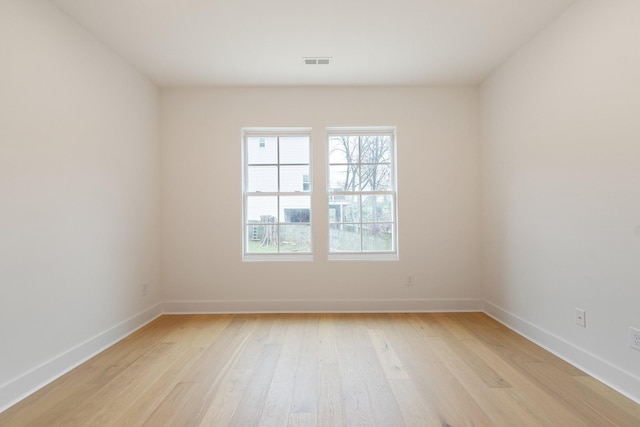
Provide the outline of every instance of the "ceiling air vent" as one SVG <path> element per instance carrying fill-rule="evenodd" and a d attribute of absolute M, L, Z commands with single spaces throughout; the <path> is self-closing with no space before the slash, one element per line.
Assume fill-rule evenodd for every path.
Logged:
<path fill-rule="evenodd" d="M 329 65 L 331 62 L 331 57 L 304 57 L 303 60 L 305 65 Z"/>

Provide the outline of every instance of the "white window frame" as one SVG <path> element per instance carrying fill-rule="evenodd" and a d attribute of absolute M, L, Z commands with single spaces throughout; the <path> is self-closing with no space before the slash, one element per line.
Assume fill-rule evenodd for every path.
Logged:
<path fill-rule="evenodd" d="M 312 208 L 313 204 L 312 155 L 312 129 L 305 127 L 275 128 L 268 128 L 242 128 L 241 132 L 242 148 L 242 186 L 243 200 L 242 209 L 243 213 L 242 218 L 242 236 L 243 240 L 242 249 L 242 261 L 313 261 L 313 215 Z M 249 244 L 247 212 L 248 205 L 247 201 L 248 197 L 253 195 L 268 196 L 283 196 L 294 195 L 299 196 L 301 192 L 251 192 L 247 191 L 249 166 L 247 145 L 249 137 L 286 137 L 289 136 L 303 136 L 309 138 L 309 190 L 303 192 L 308 195 L 311 202 L 309 207 L 310 247 L 310 252 L 298 253 L 287 252 L 263 253 L 256 253 L 248 252 L 248 248 Z M 283 218 L 278 218 L 277 228 L 283 224 Z M 275 165 L 280 166 L 279 162 Z"/>
<path fill-rule="evenodd" d="M 392 250 L 388 251 L 363 251 L 359 251 L 331 252 L 331 219 L 327 217 L 327 251 L 329 260 L 356 261 L 360 260 L 367 261 L 399 261 L 398 236 L 398 211 L 397 188 L 397 155 L 396 151 L 397 143 L 396 127 L 385 126 L 383 127 L 334 127 L 326 128 L 326 182 L 327 202 L 326 207 L 328 216 L 329 203 L 332 195 L 373 195 L 380 194 L 391 195 L 393 201 Z M 390 178 L 391 190 L 387 191 L 331 191 L 330 184 L 330 138 L 338 136 L 374 136 L 377 135 L 390 136 L 391 143 L 390 154 L 391 174 Z M 361 216 L 359 225 L 363 224 Z"/>

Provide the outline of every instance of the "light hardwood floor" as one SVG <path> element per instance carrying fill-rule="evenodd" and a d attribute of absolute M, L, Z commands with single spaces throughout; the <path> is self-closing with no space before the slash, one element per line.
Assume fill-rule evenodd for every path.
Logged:
<path fill-rule="evenodd" d="M 640 406 L 480 313 L 422 314 L 393 314 L 164 315 L 0 415 L 1 426 L 309 426 L 512 426 L 640 426 Z"/>

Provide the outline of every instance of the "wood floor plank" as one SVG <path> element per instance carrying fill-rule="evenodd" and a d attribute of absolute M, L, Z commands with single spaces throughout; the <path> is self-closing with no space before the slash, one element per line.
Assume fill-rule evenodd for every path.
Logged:
<path fill-rule="evenodd" d="M 367 392 L 367 386 L 364 379 L 360 374 L 358 366 L 363 362 L 357 359 L 357 354 L 355 350 L 355 339 L 352 331 L 350 327 L 340 324 L 336 331 L 336 340 L 338 348 L 339 362 L 339 367 L 341 374 L 341 380 L 344 398 L 345 412 L 348 425 L 374 425 L 373 407 Z M 361 346 L 360 350 L 364 350 Z"/>
<path fill-rule="evenodd" d="M 291 413 L 287 423 L 287 427 L 317 427 L 317 413 L 309 413 L 297 412 L 295 413 Z"/>
<path fill-rule="evenodd" d="M 620 409 L 624 411 L 635 419 L 640 419 L 640 405 L 637 404 L 630 399 L 622 396 L 616 391 L 592 377 L 586 375 L 582 376 L 574 376 L 574 380 L 590 390 L 598 396 L 598 400 L 602 399 L 616 406 Z"/>
<path fill-rule="evenodd" d="M 215 321 L 211 321 L 211 316 L 202 314 L 196 315 L 189 315 L 185 316 L 185 322 L 180 324 L 180 326 L 175 328 L 172 332 L 163 337 L 162 342 L 179 342 L 187 346 L 199 348 L 208 348 L 216 338 L 229 324 L 233 318 L 231 315 L 217 315 Z"/>
<path fill-rule="evenodd" d="M 495 425 L 540 425 L 549 424 L 542 414 L 537 413 L 535 409 L 522 404 L 513 394 L 500 392 L 501 388 L 489 387 L 463 359 L 467 353 L 460 354 L 457 347 L 450 347 L 446 341 L 441 338 L 430 338 L 429 343 L 436 353 L 440 355 L 442 361 L 470 394 L 473 399 L 478 403 L 492 420 Z"/>
<path fill-rule="evenodd" d="M 319 426 L 334 426 L 338 427 L 347 425 L 342 384 L 342 376 L 339 364 L 339 358 L 336 340 L 336 315 L 332 314 L 324 314 L 319 316 L 318 331 L 318 362 L 319 366 L 318 381 L 318 408 L 317 421 Z"/>
<path fill-rule="evenodd" d="M 264 406 L 277 364 L 280 354 L 282 345 L 278 344 L 265 344 L 261 351 L 251 378 L 245 389 L 238 406 L 239 410 L 236 410 L 232 419 L 229 425 L 240 427 L 259 425 Z"/>
<path fill-rule="evenodd" d="M 87 425 L 95 426 L 112 424 L 119 414 L 127 409 L 133 399 L 145 394 L 153 384 L 153 380 L 163 373 L 163 367 L 170 361 L 184 352 L 178 345 L 171 343 L 158 343 L 153 349 L 127 368 L 123 373 L 106 385 L 97 393 L 85 402 L 74 409 L 74 414 Z M 62 420 L 59 425 L 69 425 L 68 420 Z"/>
<path fill-rule="evenodd" d="M 505 327 L 495 320 L 488 316 L 482 313 L 461 313 L 455 319 L 462 323 L 470 330 L 474 332 L 476 338 L 493 347 L 495 351 L 502 353 L 504 357 L 511 357 L 513 362 L 516 364 L 522 361 L 544 362 L 552 365 L 566 372 L 571 375 L 584 375 L 584 372 L 552 354 L 511 330 Z"/>
<path fill-rule="evenodd" d="M 87 364 L 95 369 L 102 369 L 102 373 L 93 379 L 85 387 L 80 389 L 76 395 L 56 403 L 54 410 L 34 419 L 33 424 L 38 425 L 59 426 L 86 425 L 89 420 L 97 416 L 92 425 L 105 425 L 108 421 L 101 419 L 105 416 L 114 416 L 113 412 L 109 414 L 101 410 L 105 401 L 118 406 L 118 398 L 121 392 L 135 384 L 138 376 L 144 374 L 145 369 L 150 370 L 154 368 L 153 363 L 171 350 L 171 345 L 146 341 L 149 345 L 143 353 L 136 344 L 134 351 L 137 355 L 137 359 L 130 358 L 132 353 L 129 345 L 126 346 L 125 357 L 118 360 L 117 369 L 112 369 L 115 365 L 98 363 L 93 365 L 92 360 Z M 111 379 L 105 383 L 106 378 Z M 117 374 L 113 373 L 117 370 Z"/>
<path fill-rule="evenodd" d="M 442 362 L 429 362 L 419 366 L 424 376 L 421 380 L 413 382 L 417 385 L 418 390 L 422 390 L 434 403 L 437 409 L 437 413 L 442 425 L 461 426 L 493 426 L 492 420 L 482 408 Z"/>
<path fill-rule="evenodd" d="M 452 313 L 326 314 L 268 314 L 180 315 L 162 316 L 1 414 L 1 427 L 100 426 L 349 426 L 353 425 L 461 427 L 469 426 L 528 427 L 548 426 L 577 427 L 640 426 L 640 405 L 627 398 L 508 329 L 483 313 Z"/>
<path fill-rule="evenodd" d="M 438 418 L 437 411 L 433 410 L 424 397 L 416 389 L 412 380 L 408 379 L 391 379 L 390 386 L 401 411 L 404 423 L 404 425 L 409 426 L 421 427 L 426 426 L 436 426 L 443 425 L 442 419 Z"/>
<path fill-rule="evenodd" d="M 545 389 L 550 394 L 556 396 L 557 400 L 572 408 L 580 408 L 580 412 L 585 418 L 599 426 L 630 426 L 637 422 L 637 418 L 613 404 L 576 380 L 576 376 L 571 375 L 551 364 L 540 362 L 527 363 L 529 371 Z"/>
<path fill-rule="evenodd" d="M 435 340 L 447 339 L 450 344 L 454 345 L 456 352 L 460 349 L 457 341 L 439 321 L 439 314 L 429 315 L 420 314 L 414 317 L 413 325 L 421 332 L 425 330 L 424 326 L 428 325 L 429 334 L 413 342 L 415 354 L 415 359 L 419 360 L 419 354 L 430 354 L 431 360 L 426 363 L 418 364 L 411 372 L 418 370 L 424 373 L 417 382 L 422 390 L 426 390 L 432 401 L 443 424 L 454 425 L 492 425 L 492 420 L 478 404 L 450 370 L 446 366 L 443 356 L 436 351 L 431 343 Z M 476 360 L 465 351 L 465 358 Z"/>
<path fill-rule="evenodd" d="M 372 343 L 364 326 L 364 322 L 355 316 L 346 328 L 342 328 L 337 331 L 337 339 L 340 369 L 342 373 L 345 403 L 348 424 L 353 425 L 367 424 L 374 425 L 402 425 L 402 417 L 398 406 L 382 367 L 379 362 Z"/>
<path fill-rule="evenodd" d="M 103 367 L 90 366 L 86 363 L 64 375 L 41 389 L 37 393 L 39 399 L 29 398 L 25 399 L 0 414 L 0 425 L 19 426 L 27 426 L 38 425 L 38 419 L 55 419 L 70 408 L 87 395 L 101 387 L 91 380 L 101 374 Z"/>
<path fill-rule="evenodd" d="M 164 401 L 178 383 L 201 357 L 205 350 L 204 348 L 195 348 L 179 344 L 179 348 L 183 350 L 182 354 L 177 355 L 164 366 L 159 363 L 154 363 L 154 368 L 157 370 L 155 378 L 146 390 L 136 395 L 132 394 L 129 401 L 129 406 L 118 414 L 112 425 L 115 426 L 142 426 L 145 422 Z"/>
<path fill-rule="evenodd" d="M 392 346 L 387 339 L 383 331 L 378 329 L 369 329 L 368 333 L 383 370 L 386 376 L 390 380 L 402 380 L 409 379 L 409 375 L 405 369 Z"/>
<path fill-rule="evenodd" d="M 497 388 L 501 388 L 510 387 L 510 384 L 491 367 L 479 358 L 463 344 L 463 340 L 475 339 L 474 333 L 457 321 L 457 317 L 449 313 L 435 313 L 428 317 L 436 320 L 431 322 L 432 329 L 436 331 L 441 339 L 446 340 L 447 344 L 455 349 L 455 351 L 460 357 L 482 380 L 488 387 Z"/>
<path fill-rule="evenodd" d="M 246 388 L 253 374 L 252 370 L 231 369 L 220 386 L 219 391 L 208 406 L 206 411 L 198 425 L 202 427 L 208 427 L 227 426 L 231 424 L 231 420 L 237 409 Z"/>
<path fill-rule="evenodd" d="M 235 317 L 234 321 L 241 321 L 250 326 L 252 330 L 248 336 L 244 350 L 240 355 L 235 367 L 238 369 L 254 369 L 261 356 L 263 347 L 269 343 L 278 345 L 282 343 L 274 339 L 273 329 L 274 323 L 278 316 L 272 314 L 258 315 L 246 315 L 242 314 Z"/>
<path fill-rule="evenodd" d="M 334 363 L 321 363 L 319 369 L 318 396 L 318 414 L 317 418 L 319 426 L 344 426 L 348 425 L 346 414 L 345 405 L 344 390 L 342 384 L 342 374 L 338 362 Z"/>
<path fill-rule="evenodd" d="M 497 371 L 506 378 L 516 391 L 515 396 L 521 395 L 528 401 L 528 405 L 535 407 L 538 412 L 544 414 L 545 418 L 549 419 L 552 426 L 587 426 L 588 422 L 584 420 L 579 412 L 573 412 L 557 401 L 557 399 L 538 386 L 535 378 L 531 377 L 529 373 L 512 364 L 512 358 L 508 356 L 503 359 L 504 351 L 496 352 L 493 346 L 487 346 L 482 343 L 471 340 L 464 343 L 468 346 L 487 363 L 491 365 Z"/>
<path fill-rule="evenodd" d="M 216 341 L 209 346 L 203 355 L 194 365 L 185 377 L 193 381 L 193 385 L 189 389 L 188 398 L 177 412 L 175 426 L 197 425 L 205 415 L 211 403 L 233 367 L 238 364 L 251 336 L 255 330 L 255 323 L 242 320 L 237 324 L 230 322 L 223 330 Z M 150 425 L 161 425 L 162 419 L 156 418 Z M 193 376 L 196 371 L 199 376 Z"/>
<path fill-rule="evenodd" d="M 289 418 L 289 414 L 291 409 L 296 378 L 296 372 L 295 368 L 299 360 L 301 349 L 301 344 L 303 333 L 303 325 L 294 321 L 285 328 L 275 328 L 276 334 L 272 333 L 272 338 L 268 341 L 272 344 L 281 344 L 282 348 L 267 395 L 261 417 L 260 424 L 265 425 L 281 426 L 286 424 Z"/>
<path fill-rule="evenodd" d="M 338 355 L 336 343 L 336 331 L 337 315 L 333 314 L 320 314 L 318 317 L 318 356 L 319 364 L 338 364 Z"/>
<path fill-rule="evenodd" d="M 411 315 L 411 328 L 400 327 L 396 329 L 397 335 L 389 335 L 393 342 L 394 348 L 398 348 L 399 353 L 405 356 L 403 362 L 411 374 L 415 388 L 429 406 L 429 410 L 436 419 L 440 420 L 440 425 L 465 426 L 490 426 L 493 422 L 446 367 L 440 357 L 429 344 L 430 339 L 438 338 L 438 329 L 435 317 L 420 315 Z"/>
<path fill-rule="evenodd" d="M 142 425 L 146 427 L 151 427 L 160 425 L 167 426 L 177 426 L 180 422 L 178 415 L 187 402 L 195 396 L 200 385 L 192 382 L 179 382 L 171 389 L 169 393 L 144 422 Z"/>
<path fill-rule="evenodd" d="M 318 406 L 318 383 L 319 361 L 318 355 L 319 345 L 319 338 L 318 319 L 315 315 L 310 317 L 306 316 L 302 324 L 303 325 L 302 336 L 300 342 L 299 358 L 295 366 L 295 381 L 293 391 L 293 398 L 291 406 L 291 412 L 296 413 L 316 413 Z"/>

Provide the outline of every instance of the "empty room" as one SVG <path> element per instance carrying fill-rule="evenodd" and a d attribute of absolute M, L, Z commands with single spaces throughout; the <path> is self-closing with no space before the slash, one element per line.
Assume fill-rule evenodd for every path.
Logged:
<path fill-rule="evenodd" d="M 317 3 L 307 0 L 0 0 L 0 426 L 640 426 L 640 0 L 331 0 Z"/>

